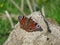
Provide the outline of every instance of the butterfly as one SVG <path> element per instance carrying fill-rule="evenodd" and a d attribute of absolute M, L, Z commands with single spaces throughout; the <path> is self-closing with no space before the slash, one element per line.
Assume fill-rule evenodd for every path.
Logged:
<path fill-rule="evenodd" d="M 20 27 L 26 31 L 28 32 L 39 31 L 43 31 L 43 30 L 40 25 L 37 24 L 39 23 L 37 23 L 31 19 L 31 16 L 30 18 L 23 16 L 19 16 L 18 19 L 20 23 Z"/>

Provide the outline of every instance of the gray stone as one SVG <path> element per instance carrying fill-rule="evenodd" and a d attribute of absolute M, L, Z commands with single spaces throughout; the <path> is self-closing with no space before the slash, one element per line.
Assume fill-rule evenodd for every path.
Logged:
<path fill-rule="evenodd" d="M 49 25 L 49 29 L 50 28 L 52 32 L 51 33 L 47 32 L 48 28 L 47 30 L 47 26 L 45 22 L 44 23 L 44 18 L 41 14 L 40 12 L 35 12 L 31 14 L 27 17 L 32 17 L 32 19 L 36 22 L 42 27 L 43 31 L 42 32 L 38 31 L 34 32 L 27 32 L 21 28 L 20 27 L 19 21 L 15 26 L 15 27 L 11 33 L 10 34 L 8 38 L 3 45 L 60 45 L 60 27 L 58 25 L 54 24 L 52 24 L 47 20 Z"/>

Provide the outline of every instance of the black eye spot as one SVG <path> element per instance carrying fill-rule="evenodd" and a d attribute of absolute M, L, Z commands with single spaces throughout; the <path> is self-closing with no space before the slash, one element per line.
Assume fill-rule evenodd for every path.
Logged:
<path fill-rule="evenodd" d="M 46 39 L 49 40 L 49 38 Z"/>
<path fill-rule="evenodd" d="M 35 27 L 37 24 L 38 23 L 35 23 Z"/>
<path fill-rule="evenodd" d="M 39 26 L 37 23 L 36 28 L 40 28 L 40 24 Z"/>
<path fill-rule="evenodd" d="M 38 26 L 39 28 L 39 25 Z"/>
<path fill-rule="evenodd" d="M 30 29 L 31 30 L 32 30 L 31 26 Z"/>

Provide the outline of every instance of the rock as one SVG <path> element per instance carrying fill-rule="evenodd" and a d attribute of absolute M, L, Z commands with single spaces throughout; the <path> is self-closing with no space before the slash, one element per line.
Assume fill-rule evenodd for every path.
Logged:
<path fill-rule="evenodd" d="M 49 27 L 51 31 L 51 33 L 47 32 L 48 28 L 47 30 L 47 26 L 45 22 L 44 23 L 44 18 L 41 14 L 40 12 L 35 12 L 33 13 L 27 17 L 32 17 L 32 19 L 36 22 L 42 27 L 43 31 L 42 32 L 38 31 L 34 32 L 27 32 L 21 28 L 20 27 L 19 21 L 15 26 L 15 27 L 11 33 L 10 34 L 8 38 L 3 45 L 60 45 L 60 27 L 59 26 L 55 24 L 51 24 L 47 19 L 47 21 L 49 25 Z"/>

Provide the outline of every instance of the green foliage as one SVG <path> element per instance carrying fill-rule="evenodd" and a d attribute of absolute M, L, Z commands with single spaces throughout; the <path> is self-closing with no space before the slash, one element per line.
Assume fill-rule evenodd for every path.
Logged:
<path fill-rule="evenodd" d="M 16 14 L 20 13 L 12 3 L 8 0 L 0 0 L 0 13 L 2 13 L 6 10 L 7 10 L 11 13 L 15 13 Z M 20 4 L 20 2 L 19 4 L 20 0 L 16 1 L 18 0 L 15 0 L 18 5 Z"/>
<path fill-rule="evenodd" d="M 6 36 L 2 37 L 4 36 L 0 37 L 0 45 L 2 45 L 8 37 L 9 36 Z"/>
<path fill-rule="evenodd" d="M 36 2 L 38 5 L 42 5 L 48 3 L 50 1 L 46 0 L 36 0 Z"/>
<path fill-rule="evenodd" d="M 3 20 L 1 17 L 0 19 L 0 25 L 1 23 L 0 27 L 1 31 L 0 29 L 0 34 L 3 34 L 1 33 L 5 34 L 10 31 L 8 30 L 11 29 L 10 22 L 7 20 Z M 8 27 L 8 25 L 9 25 L 9 26 Z"/>
<path fill-rule="evenodd" d="M 56 1 L 51 0 L 50 3 L 46 4 L 45 7 L 45 11 L 46 17 L 49 17 L 55 20 L 60 24 L 60 19 L 59 21 L 60 17 L 59 14 L 60 16 L 60 3 L 59 5 L 60 0 L 56 0 Z"/>
<path fill-rule="evenodd" d="M 7 38 L 11 30 L 11 28 L 9 20 L 5 20 L 0 17 L 0 45 L 2 45 Z"/>
<path fill-rule="evenodd" d="M 4 12 L 5 9 L 6 11 L 6 3 L 5 5 L 6 1 L 7 0 L 0 0 L 0 12 Z"/>

